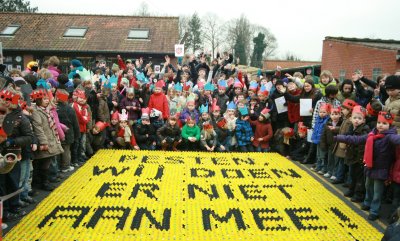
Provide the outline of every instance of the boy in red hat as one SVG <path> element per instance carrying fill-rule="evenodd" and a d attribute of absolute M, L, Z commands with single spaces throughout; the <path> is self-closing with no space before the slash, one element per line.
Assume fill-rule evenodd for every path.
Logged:
<path fill-rule="evenodd" d="M 270 121 L 270 110 L 266 108 L 261 111 L 261 112 L 258 118 L 258 120 L 249 120 L 251 126 L 255 127 L 254 138 L 252 142 L 253 145 L 255 149 L 255 151 L 260 152 L 268 152 L 270 148 L 269 145 L 269 140 L 273 137 L 273 133 L 272 128 Z"/>
<path fill-rule="evenodd" d="M 339 107 L 337 108 L 332 108 L 331 111 L 329 120 L 327 122 L 324 127 L 321 137 L 320 142 L 320 146 L 327 154 L 327 158 L 325 158 L 324 167 L 323 173 L 324 172 L 325 172 L 324 177 L 331 178 L 331 180 L 335 180 L 337 178 L 334 176 L 335 162 L 335 157 L 333 152 L 333 148 L 335 144 L 333 138 L 336 134 L 338 132 L 335 132 L 336 128 L 340 126 L 341 124 L 341 108 Z"/>
<path fill-rule="evenodd" d="M 347 135 L 339 135 L 335 138 L 339 141 L 354 145 L 365 146 L 365 151 L 363 155 L 363 162 L 366 179 L 365 183 L 366 193 L 365 198 L 361 207 L 362 210 L 369 210 L 370 213 L 368 217 L 369 220 L 375 220 L 379 218 L 379 212 L 382 198 L 385 187 L 385 183 L 392 180 L 393 176 L 389 171 L 393 169 L 393 164 L 395 160 L 396 145 L 400 145 L 400 137 L 397 133 L 396 128 L 392 126 L 395 116 L 387 112 L 380 112 L 378 116 L 376 128 L 373 129 L 369 134 L 365 134 L 361 136 Z"/>
<path fill-rule="evenodd" d="M 151 109 L 155 109 L 159 111 L 161 111 L 162 115 L 160 118 L 164 119 L 162 120 L 167 120 L 170 114 L 168 102 L 167 98 L 163 92 L 162 91 L 162 90 L 164 86 L 164 82 L 159 80 L 155 85 L 154 89 L 149 101 L 148 106 Z"/>
<path fill-rule="evenodd" d="M 57 107 L 57 111 L 60 122 L 61 123 L 68 127 L 68 131 L 65 134 L 65 139 L 61 143 L 64 151 L 61 155 L 60 162 L 60 168 L 63 173 L 68 172 L 74 170 L 74 168 L 71 164 L 71 146 L 75 141 L 79 140 L 81 134 L 80 133 L 79 125 L 76 113 L 72 107 L 69 104 L 68 106 L 69 94 L 67 91 L 59 88 L 56 92 Z"/>
<path fill-rule="evenodd" d="M 356 144 L 347 144 L 346 151 L 345 160 L 344 158 L 345 164 L 349 166 L 350 172 L 351 180 L 348 191 L 344 193 L 344 196 L 351 197 L 351 202 L 360 202 L 364 199 L 365 189 L 363 163 L 363 159 L 365 146 L 362 144 L 354 145 Z M 347 134 L 350 134 L 354 136 L 360 136 L 368 134 L 370 130 L 368 126 L 365 123 L 366 109 L 360 105 L 354 107 L 352 112 L 351 119 L 352 125 Z"/>
<path fill-rule="evenodd" d="M 117 135 L 119 128 L 119 112 L 117 111 L 113 112 L 112 111 L 110 124 L 106 129 L 106 134 L 105 147 L 108 148 L 112 148 L 116 145 L 116 141 Z"/>
<path fill-rule="evenodd" d="M 344 182 L 346 172 L 348 172 L 348 167 L 344 163 L 344 159 L 346 155 L 346 144 L 342 143 L 336 142 L 333 148 L 333 152 L 335 157 L 335 173 L 333 174 L 336 178 L 336 180 L 332 180 L 332 184 L 339 184 Z M 339 127 L 335 127 L 334 132 L 338 134 L 346 134 L 351 126 L 351 114 L 354 107 L 358 105 L 355 101 L 350 99 L 346 99 L 343 103 L 341 107 L 342 119 L 342 123 Z"/>
<path fill-rule="evenodd" d="M 142 108 L 142 112 L 141 119 L 133 130 L 134 130 L 135 140 L 136 138 L 137 143 L 141 150 L 155 150 L 156 148 L 156 140 L 157 142 L 156 130 L 153 124 L 151 123 L 150 118 L 150 109 L 148 108 Z"/>
<path fill-rule="evenodd" d="M 99 121 L 97 121 L 93 127 L 91 131 L 92 133 L 90 142 L 93 149 L 94 153 L 98 151 L 99 149 L 104 148 L 105 144 L 106 134 L 105 130 L 109 124 L 105 122 Z"/>
<path fill-rule="evenodd" d="M 204 122 L 202 125 L 201 138 L 200 145 L 203 151 L 204 150 L 209 152 L 213 152 L 216 150 L 217 144 L 217 140 L 218 138 L 216 133 L 214 130 L 212 123 L 208 122 Z"/>
<path fill-rule="evenodd" d="M 182 140 L 181 135 L 181 131 L 178 125 L 177 124 L 177 118 L 174 116 L 170 116 L 167 122 L 162 127 L 157 130 L 157 136 L 161 144 L 161 146 L 162 150 L 166 150 L 170 148 L 173 150 L 171 151 L 178 151 L 177 147 L 181 142 Z"/>
<path fill-rule="evenodd" d="M 75 111 L 78 120 L 80 132 L 80 138 L 75 141 L 74 145 L 74 149 L 72 153 L 71 159 L 76 167 L 84 163 L 85 162 L 86 138 L 87 129 L 88 125 L 91 121 L 91 117 L 90 108 L 87 104 L 87 99 L 84 91 L 80 89 L 77 89 L 73 92 L 76 99 L 72 104 L 72 107 Z"/>

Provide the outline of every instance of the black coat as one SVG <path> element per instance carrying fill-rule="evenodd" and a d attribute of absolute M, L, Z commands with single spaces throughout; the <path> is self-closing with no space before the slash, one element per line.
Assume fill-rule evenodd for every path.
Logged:
<path fill-rule="evenodd" d="M 65 140 L 61 143 L 66 145 L 74 143 L 74 141 L 80 138 L 80 132 L 78 120 L 76 114 L 76 113 L 73 108 L 66 103 L 63 103 L 59 102 L 57 106 L 57 115 L 58 113 L 60 123 L 61 123 L 65 125 L 70 129 L 65 133 Z"/>
<path fill-rule="evenodd" d="M 3 122 L 13 122 L 13 128 L 12 132 L 8 137 L 10 142 L 9 148 L 16 147 L 21 148 L 21 153 L 23 161 L 30 158 L 31 149 L 31 145 L 34 139 L 33 130 L 30 122 L 28 118 L 22 112 L 21 108 L 18 108 L 7 114 Z"/>
<path fill-rule="evenodd" d="M 164 140 L 171 144 L 173 141 L 177 141 L 181 139 L 181 131 L 178 125 L 172 126 L 167 122 L 166 124 L 157 130 L 157 136 L 160 142 Z"/>
<path fill-rule="evenodd" d="M 151 145 L 155 140 L 156 142 L 156 131 L 155 127 L 151 124 L 147 125 L 139 124 L 135 127 L 137 128 L 133 128 L 136 141 L 138 145 L 142 144 Z M 147 134 L 148 136 L 145 135 Z"/>

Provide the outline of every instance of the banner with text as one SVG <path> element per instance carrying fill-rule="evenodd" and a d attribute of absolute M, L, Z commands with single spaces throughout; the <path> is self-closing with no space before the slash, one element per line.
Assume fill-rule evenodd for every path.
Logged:
<path fill-rule="evenodd" d="M 380 232 L 312 177 L 290 161 L 275 153 L 210 153 L 188 152 L 134 151 L 101 150 L 90 160 L 44 200 L 28 215 L 6 235 L 5 240 L 380 240 L 382 236 Z"/>

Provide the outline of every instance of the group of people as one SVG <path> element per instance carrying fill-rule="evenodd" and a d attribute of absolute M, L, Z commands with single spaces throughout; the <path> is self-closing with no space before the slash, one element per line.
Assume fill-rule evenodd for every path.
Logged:
<path fill-rule="evenodd" d="M 54 55 L 40 66 L 32 60 L 23 72 L 13 68 L 9 73 L 1 72 L 0 113 L 0 195 L 5 195 L 22 188 L 22 192 L 5 202 L 4 221 L 22 217 L 25 213 L 21 208 L 36 201 L 32 197 L 37 189 L 52 191 L 62 175 L 82 165 L 99 149 L 106 148 L 141 150 L 204 151 L 209 152 L 261 152 L 276 151 L 293 160 L 305 163 L 314 163 L 312 170 L 330 179 L 335 184 L 346 183 L 349 190 L 343 194 L 354 202 L 362 202 L 361 209 L 370 211 L 369 220 L 378 219 L 382 200 L 388 189 L 392 191 L 393 208 L 398 208 L 400 199 L 400 156 L 398 128 L 400 128 L 400 73 L 382 75 L 375 81 L 367 79 L 360 70 L 355 70 L 351 78 L 339 83 L 328 70 L 323 70 L 319 76 L 315 76 L 312 68 L 308 69 L 305 76 L 299 72 L 283 75 L 279 66 L 273 76 L 266 76 L 261 70 L 254 74 L 244 73 L 238 69 L 231 54 L 225 52 L 209 62 L 204 54 L 186 56 L 176 64 L 167 55 L 161 72 L 156 74 L 149 63 L 144 63 L 143 58 L 123 60 L 118 54 L 118 62 L 109 67 L 105 61 L 98 61 L 96 66 L 88 71 L 77 58 L 72 60 L 69 74 L 63 74 L 59 68 L 60 60 Z M 310 99 L 312 104 L 308 114 L 300 114 L 300 103 L 302 99 Z M 276 100 L 284 98 L 285 112 L 280 109 Z"/>

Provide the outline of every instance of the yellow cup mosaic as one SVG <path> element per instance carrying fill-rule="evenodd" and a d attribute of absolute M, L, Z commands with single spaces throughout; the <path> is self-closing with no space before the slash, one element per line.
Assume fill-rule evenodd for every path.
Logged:
<path fill-rule="evenodd" d="M 217 153 L 101 150 L 90 160 L 44 200 L 28 215 L 6 235 L 5 240 L 11 241 L 20 240 L 60 241 L 65 240 L 115 241 L 130 240 L 329 240 L 381 240 L 382 234 L 365 220 L 308 174 L 285 158 L 275 153 Z"/>

